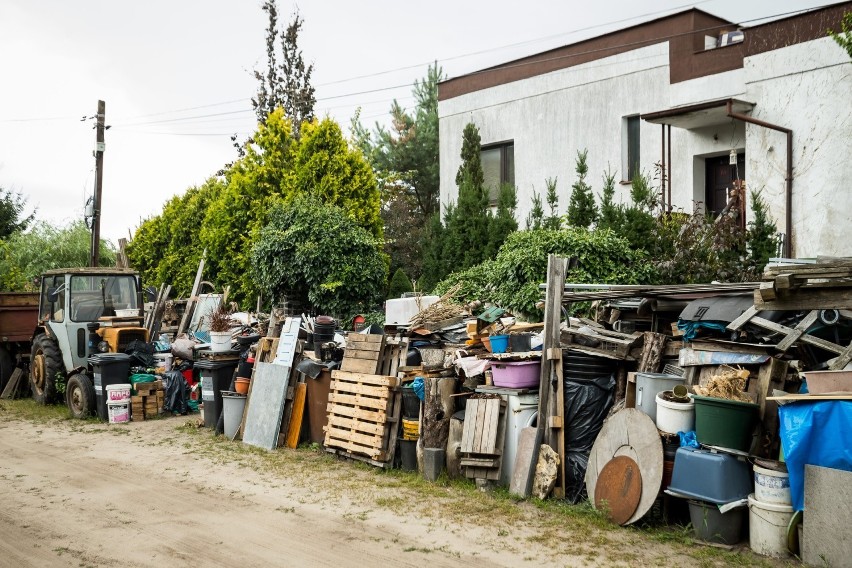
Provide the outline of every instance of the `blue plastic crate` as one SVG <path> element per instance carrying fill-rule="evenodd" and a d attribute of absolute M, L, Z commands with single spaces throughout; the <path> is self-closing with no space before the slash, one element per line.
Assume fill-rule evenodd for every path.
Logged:
<path fill-rule="evenodd" d="M 671 483 L 668 489 L 687 496 L 716 504 L 722 504 L 746 498 L 754 489 L 751 465 L 746 460 L 729 454 L 712 452 L 708 450 L 681 447 L 676 451 Z"/>

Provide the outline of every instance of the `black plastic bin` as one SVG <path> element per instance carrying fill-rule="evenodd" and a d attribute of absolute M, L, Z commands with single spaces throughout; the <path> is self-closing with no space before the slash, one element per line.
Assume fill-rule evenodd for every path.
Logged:
<path fill-rule="evenodd" d="M 210 428 L 216 428 L 222 409 L 222 397 L 221 392 L 230 390 L 231 382 L 239 361 L 235 359 L 231 361 L 199 361 L 194 363 L 194 368 L 199 370 L 200 380 L 202 387 L 202 399 L 204 406 L 204 426 Z"/>
<path fill-rule="evenodd" d="M 129 375 L 132 356 L 122 353 L 104 353 L 93 355 L 87 359 L 92 368 L 93 374 L 93 382 L 96 398 L 96 403 L 98 418 L 103 421 L 108 421 L 108 412 L 106 390 L 107 386 L 118 384 L 129 384 Z"/>

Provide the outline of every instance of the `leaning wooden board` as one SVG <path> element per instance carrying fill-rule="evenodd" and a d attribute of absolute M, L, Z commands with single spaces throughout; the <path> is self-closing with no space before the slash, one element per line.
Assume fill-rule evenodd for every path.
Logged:
<path fill-rule="evenodd" d="M 596 439 L 590 454 L 585 477 L 587 492 L 590 496 L 596 495 L 596 486 L 602 471 L 613 458 L 620 456 L 626 456 L 632 459 L 638 466 L 642 484 L 640 500 L 635 511 L 624 524 L 631 524 L 643 517 L 651 507 L 658 496 L 662 481 L 663 467 L 663 455 L 662 444 L 659 433 L 653 420 L 640 410 L 627 407 L 607 419 Z"/>

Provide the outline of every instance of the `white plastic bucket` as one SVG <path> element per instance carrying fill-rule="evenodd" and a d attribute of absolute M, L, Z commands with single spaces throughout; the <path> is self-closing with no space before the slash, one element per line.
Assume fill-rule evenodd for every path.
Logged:
<path fill-rule="evenodd" d="M 782 505 L 790 505 L 792 501 L 790 489 L 789 476 L 787 472 L 774 471 L 754 465 L 755 496 L 756 500 L 765 503 L 772 503 Z"/>
<path fill-rule="evenodd" d="M 153 355 L 158 364 L 156 365 L 163 367 L 165 372 L 171 371 L 172 367 L 173 355 L 170 353 L 156 353 Z"/>
<path fill-rule="evenodd" d="M 210 331 L 210 350 L 213 352 L 226 352 L 231 349 L 232 341 L 232 334 L 230 331 L 222 332 L 214 332 Z"/>
<path fill-rule="evenodd" d="M 109 423 L 114 424 L 130 422 L 130 411 L 128 402 L 107 402 Z"/>
<path fill-rule="evenodd" d="M 694 430 L 695 422 L 695 403 L 691 398 L 689 403 L 681 403 L 664 400 L 661 392 L 656 395 L 657 410 L 656 411 L 656 425 L 659 430 L 666 433 L 675 434 L 679 432 L 686 432 Z"/>
<path fill-rule="evenodd" d="M 126 403 L 130 401 L 131 391 L 131 384 L 128 383 L 124 384 L 106 385 L 106 400 L 108 404 L 115 403 Z"/>
<path fill-rule="evenodd" d="M 788 526 L 793 515 L 793 506 L 767 503 L 755 499 L 755 494 L 748 496 L 749 516 L 750 547 L 756 553 L 776 557 L 784 557 L 789 556 L 787 541 Z"/>

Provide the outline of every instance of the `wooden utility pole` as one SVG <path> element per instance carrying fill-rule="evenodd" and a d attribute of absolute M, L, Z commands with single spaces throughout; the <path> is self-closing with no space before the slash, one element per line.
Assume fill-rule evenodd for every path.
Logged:
<path fill-rule="evenodd" d="M 96 146 L 94 151 L 94 155 L 96 160 L 95 171 L 95 194 L 93 208 L 93 214 L 92 239 L 90 253 L 90 266 L 95 267 L 99 266 L 100 230 L 101 210 L 103 167 L 103 157 L 105 146 L 104 142 L 105 120 L 105 102 L 99 99 L 96 118 Z"/>

